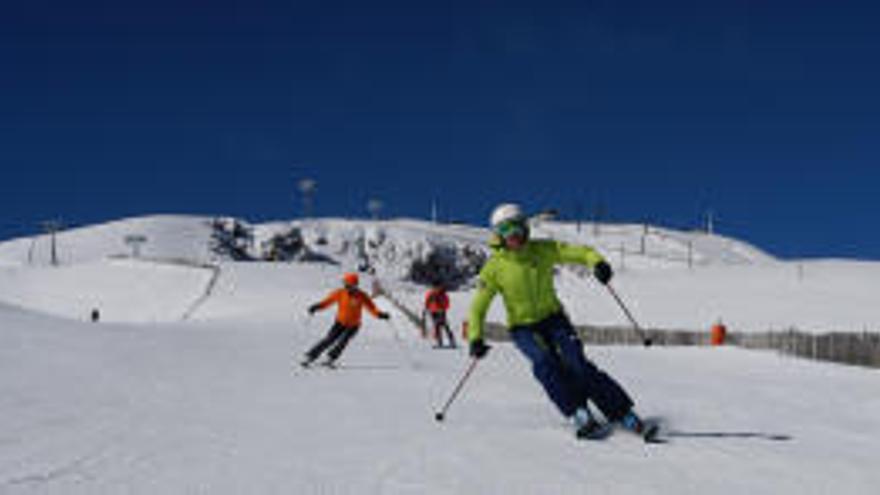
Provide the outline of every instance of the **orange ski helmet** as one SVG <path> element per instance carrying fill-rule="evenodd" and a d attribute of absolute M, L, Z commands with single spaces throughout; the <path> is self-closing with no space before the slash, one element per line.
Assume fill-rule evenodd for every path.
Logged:
<path fill-rule="evenodd" d="M 357 286 L 359 282 L 359 276 L 355 273 L 350 272 L 344 274 L 343 279 L 343 283 L 348 286 Z"/>

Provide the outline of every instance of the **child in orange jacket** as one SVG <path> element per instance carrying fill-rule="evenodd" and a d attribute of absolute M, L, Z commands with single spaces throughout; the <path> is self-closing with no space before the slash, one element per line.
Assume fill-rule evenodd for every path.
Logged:
<path fill-rule="evenodd" d="M 307 352 L 301 365 L 307 367 L 327 349 L 330 348 L 327 354 L 328 358 L 323 364 L 333 367 L 351 339 L 356 335 L 360 327 L 362 311 L 365 308 L 377 318 L 386 320 L 390 318 L 389 314 L 378 310 L 370 297 L 358 288 L 358 275 L 354 273 L 348 273 L 343 276 L 344 287 L 331 292 L 325 299 L 309 307 L 309 313 L 313 314 L 334 304 L 337 304 L 337 313 L 335 321 L 328 334 Z"/>
<path fill-rule="evenodd" d="M 441 329 L 445 331 L 447 338 L 449 347 L 456 348 L 456 343 L 453 334 L 448 324 L 446 314 L 449 308 L 450 304 L 449 298 L 444 286 L 441 284 L 436 284 L 433 288 L 426 293 L 424 308 L 422 314 L 422 329 L 424 337 L 427 330 L 426 313 L 430 315 L 433 321 L 434 331 L 435 347 L 443 347 L 443 337 Z"/>

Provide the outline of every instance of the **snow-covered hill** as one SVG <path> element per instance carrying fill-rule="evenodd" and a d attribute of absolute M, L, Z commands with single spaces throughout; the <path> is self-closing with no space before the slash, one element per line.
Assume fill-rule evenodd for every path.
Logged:
<path fill-rule="evenodd" d="M 253 257 L 261 256 L 260 246 L 274 235 L 296 228 L 301 231 L 310 248 L 346 263 L 357 264 L 365 257 L 378 270 L 394 276 L 403 276 L 399 266 L 421 258 L 435 246 L 452 247 L 454 251 L 468 247 L 475 251 L 484 250 L 489 234 L 488 229 L 452 224 L 440 224 L 408 219 L 384 221 L 329 219 L 315 219 L 306 221 L 278 222 L 252 225 L 241 220 L 242 225 L 253 233 Z M 689 263 L 708 266 L 767 263 L 774 259 L 754 247 L 734 239 L 694 232 L 683 232 L 639 225 L 602 225 L 598 228 L 587 223 L 579 232 L 573 223 L 541 222 L 535 225 L 535 236 L 595 245 L 618 263 L 632 262 L 632 269 L 648 269 L 685 266 Z M 61 264 L 79 263 L 132 253 L 132 249 L 124 240 L 129 235 L 142 235 L 147 239 L 140 248 L 141 255 L 150 258 L 172 258 L 203 262 L 219 258 L 211 251 L 212 217 L 161 215 L 140 217 L 63 231 L 56 236 L 56 253 Z M 51 243 L 48 235 L 40 235 L 0 242 L 0 263 L 7 265 L 45 266 L 51 262 Z M 621 246 L 626 253 L 620 258 Z"/>
<path fill-rule="evenodd" d="M 146 257 L 177 258 L 203 262 L 211 258 L 209 241 L 211 233 L 210 219 L 205 217 L 174 215 L 161 215 L 130 218 L 99 225 L 70 229 L 56 235 L 56 255 L 61 265 L 88 262 L 114 256 L 131 254 L 132 249 L 125 241 L 126 236 L 139 235 L 146 237 L 146 241 L 141 247 L 141 254 Z M 51 242 L 48 234 L 12 240 L 0 243 L 0 260 L 7 265 L 48 266 L 51 261 Z"/>
<path fill-rule="evenodd" d="M 721 318 L 732 331 L 761 331 L 794 328 L 812 332 L 877 330 L 880 326 L 880 310 L 872 301 L 880 264 L 840 260 L 780 261 L 745 243 L 729 238 L 697 232 L 682 232 L 642 225 L 584 225 L 580 232 L 574 224 L 543 222 L 535 225 L 535 235 L 594 245 L 609 259 L 617 273 L 615 284 L 644 327 L 701 330 Z M 151 216 L 119 221 L 60 233 L 56 241 L 61 267 L 48 266 L 48 239 L 44 236 L 0 242 L 0 301 L 67 317 L 84 318 L 96 306 L 114 321 L 170 321 L 200 310 L 186 305 L 202 305 L 198 299 L 216 283 L 219 289 L 237 283 L 235 274 L 243 269 L 241 263 L 232 263 L 212 250 L 212 218 L 187 216 Z M 424 289 L 425 274 L 439 273 L 461 285 L 453 295 L 453 320 L 457 326 L 465 316 L 474 274 L 488 254 L 486 229 L 460 225 L 440 225 L 414 220 L 375 221 L 331 219 L 255 224 L 241 223 L 252 233 L 246 245 L 253 258 L 260 258 L 262 246 L 274 236 L 296 231 L 310 252 L 327 262 L 301 263 L 250 263 L 247 269 L 259 270 L 264 276 L 249 292 L 235 293 L 249 303 L 228 301 L 227 308 L 242 308 L 245 313 L 286 300 L 286 285 L 272 281 L 296 276 L 300 266 L 323 270 L 322 286 L 336 283 L 338 273 L 350 270 L 368 271 L 409 305 L 417 309 Z M 556 284 L 576 323 L 613 326 L 627 324 L 613 300 L 581 270 L 562 270 Z M 146 235 L 141 264 L 107 259 L 130 251 L 123 238 L 131 234 Z M 157 307 L 149 291 L 164 285 L 180 287 L 186 294 L 172 307 Z M 166 266 L 147 275 L 165 279 L 149 285 L 135 282 L 147 262 Z M 489 313 L 493 321 L 504 322 L 503 310 L 497 302 Z M 216 274 L 203 267 L 207 263 L 217 267 Z M 209 297 L 205 304 L 218 304 Z"/>
<path fill-rule="evenodd" d="M 587 348 L 588 355 L 622 381 L 635 396 L 642 414 L 662 419 L 672 443 L 649 447 L 621 432 L 602 443 L 579 443 L 546 399 L 521 356 L 508 344 L 498 343 L 480 365 L 442 425 L 432 420 L 467 364 L 466 351 L 433 350 L 408 320 L 381 297 L 376 303 L 393 314 L 390 323 L 368 318 L 343 358 L 343 369 L 301 371 L 293 364 L 330 326 L 332 314 L 307 315 L 306 308 L 338 284 L 341 273 L 367 263 L 363 285 L 379 280 L 412 308 L 418 308 L 423 288 L 405 280 L 411 263 L 436 250 L 452 255 L 484 248 L 485 229 L 435 225 L 411 220 L 380 222 L 332 220 L 254 225 L 254 246 L 280 232 L 298 227 L 311 249 L 333 261 L 308 263 L 230 262 L 210 251 L 211 219 L 195 217 L 146 217 L 64 233 L 58 239 L 62 265 L 53 268 L 28 248 L 45 240 L 22 239 L 0 245 L 0 493 L 304 493 L 478 494 L 521 493 L 873 493 L 880 479 L 873 465 L 880 454 L 880 400 L 877 395 L 878 371 L 788 358 L 772 353 L 730 348 Z M 733 327 L 788 325 L 860 329 L 880 322 L 871 300 L 878 264 L 835 261 L 792 263 L 778 261 L 733 240 L 672 231 L 647 242 L 647 256 L 640 256 L 642 226 L 605 227 L 597 236 L 562 223 L 536 226 L 537 234 L 596 244 L 619 269 L 615 284 L 647 326 L 703 327 L 720 315 Z M 603 289 L 574 271 L 562 270 L 556 284 L 576 322 L 626 323 Z M 147 232 L 141 260 L 113 257 L 126 251 L 122 237 Z M 452 294 L 455 326 L 464 316 L 471 294 L 466 286 Z M 690 242 L 693 266 L 677 257 Z M 87 322 L 90 310 L 101 308 L 101 323 Z M 612 247 L 626 243 L 622 265 Z M 500 304 L 494 304 L 491 318 L 503 320 Z"/>

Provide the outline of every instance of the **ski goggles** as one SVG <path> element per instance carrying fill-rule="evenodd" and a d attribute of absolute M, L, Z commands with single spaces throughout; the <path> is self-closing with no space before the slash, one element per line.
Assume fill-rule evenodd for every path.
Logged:
<path fill-rule="evenodd" d="M 495 226 L 495 233 L 505 239 L 513 237 L 525 237 L 528 228 L 525 221 L 521 219 L 515 219 L 503 222 Z"/>

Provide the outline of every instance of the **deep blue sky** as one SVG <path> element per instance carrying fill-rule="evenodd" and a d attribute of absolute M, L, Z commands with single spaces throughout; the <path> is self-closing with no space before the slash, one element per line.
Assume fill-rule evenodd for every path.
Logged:
<path fill-rule="evenodd" d="M 426 217 L 436 195 L 442 217 L 482 224 L 495 202 L 518 199 L 532 209 L 555 207 L 570 215 L 601 202 L 615 221 L 651 221 L 677 227 L 694 227 L 706 209 L 715 211 L 718 232 L 741 237 L 779 256 L 841 256 L 880 259 L 876 193 L 880 184 L 880 34 L 874 2 L 818 1 L 494 1 L 356 1 L 218 2 L 159 1 L 53 2 L 33 0 L 0 6 L 0 163 L 2 167 L 0 239 L 34 232 L 38 221 L 58 216 L 75 225 L 150 213 L 234 214 L 254 220 L 292 218 L 302 213 L 293 189 L 299 177 L 317 178 L 316 213 L 363 217 L 369 196 L 381 197 L 388 215 Z"/>

